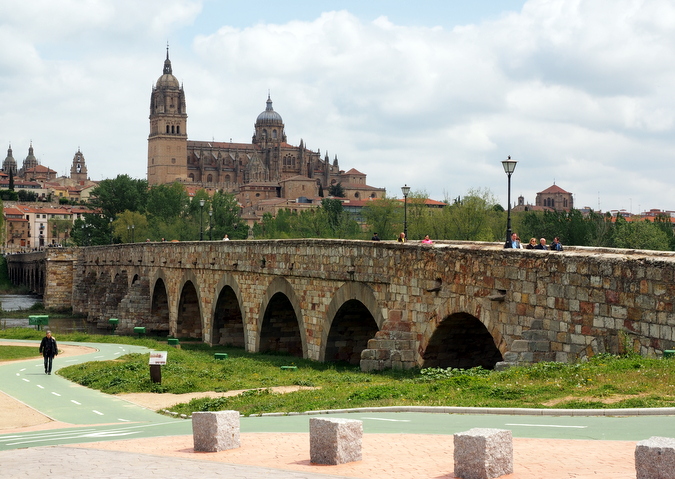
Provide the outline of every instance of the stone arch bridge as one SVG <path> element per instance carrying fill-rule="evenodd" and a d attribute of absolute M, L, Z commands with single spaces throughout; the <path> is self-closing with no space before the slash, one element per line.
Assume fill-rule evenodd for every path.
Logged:
<path fill-rule="evenodd" d="M 110 318 L 119 318 L 118 332 L 132 332 L 134 327 L 143 326 L 151 333 L 245 348 L 249 351 L 276 351 L 320 361 L 346 361 L 367 370 L 422 367 L 493 367 L 506 363 L 528 363 L 546 360 L 569 362 L 601 352 L 619 353 L 629 350 L 656 357 L 674 345 L 675 254 L 626 250 L 571 248 L 561 253 L 532 250 L 505 250 L 495 243 L 442 242 L 434 244 L 303 239 L 293 240 L 164 243 L 147 243 L 78 248 L 53 248 L 44 252 L 7 256 L 10 278 L 43 293 L 47 308 L 69 308 L 105 328 Z"/>

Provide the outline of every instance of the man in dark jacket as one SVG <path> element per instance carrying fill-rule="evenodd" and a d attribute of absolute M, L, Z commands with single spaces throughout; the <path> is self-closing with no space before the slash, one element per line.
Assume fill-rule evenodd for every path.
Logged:
<path fill-rule="evenodd" d="M 55 340 L 52 336 L 51 331 L 47 330 L 45 336 L 40 343 L 39 352 L 43 354 L 44 360 L 45 374 L 51 374 L 53 358 L 58 354 L 57 344 Z"/>

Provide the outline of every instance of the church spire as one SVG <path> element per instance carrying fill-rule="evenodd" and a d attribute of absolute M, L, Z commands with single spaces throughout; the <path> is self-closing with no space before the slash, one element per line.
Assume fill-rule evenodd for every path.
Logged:
<path fill-rule="evenodd" d="M 163 74 L 172 74 L 172 71 L 171 62 L 169 58 L 169 45 L 167 41 L 167 48 L 166 61 L 165 59 L 164 65 Z"/>

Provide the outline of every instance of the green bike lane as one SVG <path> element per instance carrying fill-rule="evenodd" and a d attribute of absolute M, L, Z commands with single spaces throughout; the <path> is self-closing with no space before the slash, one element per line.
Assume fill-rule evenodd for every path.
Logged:
<path fill-rule="evenodd" d="M 27 432 L 0 434 L 0 450 L 51 445 L 59 445 L 112 440 L 192 434 L 191 421 L 161 415 L 121 399 L 71 383 L 57 374 L 45 375 L 42 360 L 30 360 L 0 365 L 0 390 L 55 420 L 70 424 L 76 427 Z M 565 415 L 557 415 L 550 411 L 543 415 L 541 409 L 527 413 L 495 414 L 494 410 L 464 408 L 461 414 L 413 412 L 406 408 L 397 408 L 400 412 L 385 408 L 358 412 L 334 411 L 329 416 L 362 420 L 365 433 L 436 434 L 452 434 L 477 427 L 506 429 L 511 430 L 514 437 L 562 439 L 623 440 L 637 441 L 654 436 L 672 437 L 675 429 L 675 409 L 658 410 L 658 415 L 642 415 L 624 416 L 618 411 L 616 416 L 587 416 L 588 411 L 565 411 Z M 241 432 L 309 432 L 309 418 L 326 415 L 291 414 L 241 418 Z M 97 348 L 94 353 L 55 359 L 54 370 L 70 365 L 89 361 L 113 359 L 132 352 L 148 353 L 147 348 L 126 345 L 82 343 L 64 343 Z M 638 409 L 625 413 L 639 414 Z"/>
<path fill-rule="evenodd" d="M 31 432 L 0 434 L 0 450 L 38 446 L 68 444 L 116 439 L 127 437 L 148 437 L 191 433 L 190 422 L 161 415 L 150 410 L 113 396 L 75 384 L 58 375 L 59 368 L 91 361 L 115 359 L 128 353 L 148 353 L 149 348 L 119 344 L 59 342 L 64 344 L 94 348 L 94 352 L 80 355 L 54 358 L 52 375 L 45 375 L 42 359 L 13 362 L 0 365 L 0 390 L 54 420 L 75 426 Z M 13 343 L 39 346 L 33 341 L 23 341 L 17 340 Z"/>

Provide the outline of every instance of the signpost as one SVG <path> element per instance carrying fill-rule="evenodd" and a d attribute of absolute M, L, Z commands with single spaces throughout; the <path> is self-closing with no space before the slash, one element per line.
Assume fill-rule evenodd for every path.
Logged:
<path fill-rule="evenodd" d="M 152 382 L 161 384 L 161 366 L 166 365 L 168 352 L 166 351 L 151 351 L 149 360 L 150 370 L 150 377 Z"/>

